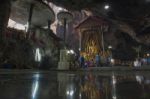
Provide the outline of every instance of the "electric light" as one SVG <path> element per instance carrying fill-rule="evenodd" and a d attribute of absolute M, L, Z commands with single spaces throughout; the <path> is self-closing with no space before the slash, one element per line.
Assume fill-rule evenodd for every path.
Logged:
<path fill-rule="evenodd" d="M 111 63 L 114 63 L 116 61 L 113 59 L 111 59 Z"/>
<path fill-rule="evenodd" d="M 108 46 L 109 49 L 112 49 L 112 46 Z"/>
<path fill-rule="evenodd" d="M 108 4 L 104 6 L 104 9 L 108 10 L 110 7 Z"/>

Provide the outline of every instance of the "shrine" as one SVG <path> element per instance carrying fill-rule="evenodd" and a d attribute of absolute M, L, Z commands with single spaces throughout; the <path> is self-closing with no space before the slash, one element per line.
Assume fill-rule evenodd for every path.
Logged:
<path fill-rule="evenodd" d="M 105 50 L 104 33 L 108 32 L 109 26 L 108 22 L 103 18 L 98 16 L 90 16 L 88 17 L 84 20 L 77 25 L 79 26 L 76 26 L 76 30 L 78 31 L 80 39 L 79 50 L 80 48 L 80 55 L 84 56 L 86 60 L 90 60 L 94 59 L 97 54 L 104 58 L 107 58 L 105 57 L 109 56 L 110 52 L 106 50 Z"/>

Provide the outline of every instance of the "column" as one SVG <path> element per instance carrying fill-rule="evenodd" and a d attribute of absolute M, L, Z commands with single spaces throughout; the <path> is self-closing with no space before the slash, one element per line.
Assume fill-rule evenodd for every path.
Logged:
<path fill-rule="evenodd" d="M 4 32 L 7 27 L 8 22 L 11 10 L 11 0 L 2 0 L 0 4 L 0 42 L 1 44 L 4 38 Z"/>
<path fill-rule="evenodd" d="M 29 14 L 28 18 L 27 27 L 27 31 L 25 31 L 29 34 L 27 34 L 27 38 L 31 37 L 30 36 L 30 31 L 31 27 L 32 17 L 34 6 L 35 5 L 31 3 L 30 6 Z"/>
<path fill-rule="evenodd" d="M 79 40 L 79 48 L 80 50 L 79 51 L 83 50 L 82 49 L 82 34 L 80 29 L 79 33 L 79 37 L 80 35 Z"/>

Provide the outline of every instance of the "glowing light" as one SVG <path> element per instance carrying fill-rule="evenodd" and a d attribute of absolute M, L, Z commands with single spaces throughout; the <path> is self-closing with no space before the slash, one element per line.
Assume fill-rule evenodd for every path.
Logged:
<path fill-rule="evenodd" d="M 79 48 L 79 51 L 81 51 L 81 48 Z"/>
<path fill-rule="evenodd" d="M 114 63 L 116 61 L 113 59 L 111 59 L 111 63 Z"/>
<path fill-rule="evenodd" d="M 114 99 L 117 99 L 117 97 L 115 96 L 111 97 Z"/>
<path fill-rule="evenodd" d="M 115 83 L 117 82 L 115 76 L 113 74 L 112 79 L 113 79 L 112 82 L 113 84 L 117 84 Z"/>
<path fill-rule="evenodd" d="M 40 75 L 39 73 L 35 74 L 34 78 L 35 77 L 37 79 L 39 79 Z"/>
<path fill-rule="evenodd" d="M 69 95 L 69 91 L 67 91 L 66 94 Z"/>
<path fill-rule="evenodd" d="M 81 99 L 82 96 L 80 92 L 79 96 L 80 98 Z"/>
<path fill-rule="evenodd" d="M 33 82 L 32 89 L 32 99 L 36 99 L 36 95 L 39 87 L 39 80 L 38 82 L 39 78 L 39 74 L 35 74 L 35 81 Z"/>
<path fill-rule="evenodd" d="M 69 51 L 68 49 L 67 54 L 70 54 L 70 50 Z"/>
<path fill-rule="evenodd" d="M 38 81 L 37 80 L 33 86 L 32 99 L 36 99 L 35 98 L 39 85 Z"/>
<path fill-rule="evenodd" d="M 149 57 L 150 55 L 148 52 L 147 56 Z"/>
<path fill-rule="evenodd" d="M 71 52 L 69 53 L 74 54 L 74 51 L 72 50 L 69 51 Z"/>
<path fill-rule="evenodd" d="M 73 96 L 74 92 L 72 89 L 71 91 L 67 91 L 66 94 L 72 96 Z"/>
<path fill-rule="evenodd" d="M 40 62 L 41 60 L 41 56 L 40 49 L 38 47 L 36 50 L 35 57 L 35 61 Z"/>
<path fill-rule="evenodd" d="M 112 49 L 112 46 L 108 46 L 109 49 Z"/>
<path fill-rule="evenodd" d="M 140 83 L 141 84 L 143 80 L 143 77 L 138 75 L 136 75 L 136 81 Z"/>
<path fill-rule="evenodd" d="M 68 49 L 67 54 L 73 54 L 76 53 L 72 50 L 69 50 Z"/>
<path fill-rule="evenodd" d="M 73 96 L 74 92 L 72 89 L 70 92 L 70 96 Z"/>
<path fill-rule="evenodd" d="M 15 28 L 21 30 L 25 30 L 26 26 L 25 28 L 25 25 L 21 24 L 18 23 L 10 19 L 9 19 L 8 23 L 8 27 Z"/>
<path fill-rule="evenodd" d="M 104 9 L 108 10 L 110 7 L 108 4 L 104 6 Z"/>
<path fill-rule="evenodd" d="M 116 86 L 117 80 L 113 72 L 112 77 L 112 99 L 117 99 L 116 92 Z"/>

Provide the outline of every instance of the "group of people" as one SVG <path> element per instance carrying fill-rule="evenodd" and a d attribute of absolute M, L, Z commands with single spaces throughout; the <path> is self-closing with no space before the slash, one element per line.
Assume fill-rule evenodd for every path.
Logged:
<path fill-rule="evenodd" d="M 108 66 L 112 66 L 113 65 L 111 61 L 111 57 L 105 58 L 105 59 L 99 55 L 97 54 L 95 57 L 95 59 L 87 60 L 84 58 L 85 57 L 81 55 L 79 58 L 79 64 L 80 68 L 93 67 L 100 67 L 104 65 Z M 139 67 L 143 65 L 144 66 L 149 65 L 150 63 L 150 57 L 149 60 L 144 58 L 137 58 L 133 63 L 134 67 Z"/>
<path fill-rule="evenodd" d="M 90 60 L 85 60 L 84 56 L 81 55 L 79 58 L 79 63 L 81 68 L 92 67 L 99 67 L 106 63 L 107 65 L 110 64 L 110 58 L 106 58 L 105 60 L 99 55 L 98 54 L 95 56 L 96 57 Z"/>
<path fill-rule="evenodd" d="M 149 64 L 149 60 L 144 58 L 140 59 L 142 58 L 137 58 L 134 62 L 134 66 L 137 67 L 139 67 L 143 65 L 148 65 Z"/>

